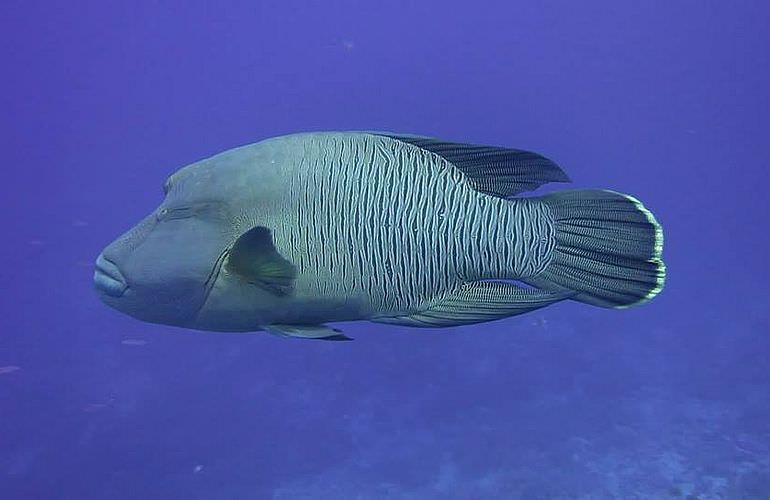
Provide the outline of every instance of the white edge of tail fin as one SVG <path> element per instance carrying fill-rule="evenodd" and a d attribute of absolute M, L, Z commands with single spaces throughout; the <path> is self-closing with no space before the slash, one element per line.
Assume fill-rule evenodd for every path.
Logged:
<path fill-rule="evenodd" d="M 650 210 L 647 209 L 640 200 L 630 195 L 610 190 L 604 190 L 624 197 L 630 201 L 644 214 L 648 221 L 655 229 L 655 240 L 653 250 L 653 256 L 647 261 L 656 264 L 660 272 L 656 282 L 656 286 L 643 298 L 630 304 L 617 306 L 614 309 L 624 309 L 644 303 L 649 301 L 661 292 L 664 286 L 666 275 L 666 269 L 665 264 L 661 259 L 663 247 L 663 234 L 662 227 Z"/>

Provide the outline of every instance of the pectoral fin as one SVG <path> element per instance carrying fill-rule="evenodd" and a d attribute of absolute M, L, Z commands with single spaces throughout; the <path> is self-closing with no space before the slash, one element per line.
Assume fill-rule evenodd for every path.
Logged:
<path fill-rule="evenodd" d="M 261 327 L 267 332 L 277 336 L 299 338 L 339 341 L 348 341 L 353 339 L 342 334 L 341 330 L 322 325 L 286 325 L 272 324 Z"/>
<path fill-rule="evenodd" d="M 227 271 L 250 283 L 260 286 L 279 296 L 285 296 L 291 293 L 297 273 L 294 265 L 279 254 L 273 243 L 271 232 L 268 228 L 257 226 L 242 234 L 233 245 L 229 252 L 225 265 Z"/>

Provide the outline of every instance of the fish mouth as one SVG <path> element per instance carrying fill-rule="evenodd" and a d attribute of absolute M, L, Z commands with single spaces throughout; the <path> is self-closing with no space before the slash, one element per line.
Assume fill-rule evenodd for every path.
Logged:
<path fill-rule="evenodd" d="M 127 282 L 117 265 L 100 254 L 97 258 L 96 262 L 96 266 L 93 278 L 94 286 L 100 291 L 106 295 L 117 298 L 122 296 L 128 288 Z"/>

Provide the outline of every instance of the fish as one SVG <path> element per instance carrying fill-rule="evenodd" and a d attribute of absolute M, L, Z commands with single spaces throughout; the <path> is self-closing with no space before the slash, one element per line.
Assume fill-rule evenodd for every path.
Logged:
<path fill-rule="evenodd" d="M 97 257 L 93 281 L 98 295 L 108 306 L 143 321 L 197 330 L 221 332 L 266 332 L 283 337 L 331 340 L 351 339 L 331 323 L 361 321 L 421 328 L 444 328 L 488 322 L 526 313 L 566 300 L 617 310 L 648 302 L 663 290 L 667 270 L 662 259 L 663 230 L 651 211 L 631 195 L 604 189 L 576 189 L 524 195 L 546 184 L 572 182 L 554 161 L 532 151 L 449 141 L 436 138 L 388 132 L 344 131 L 295 133 L 237 147 L 183 167 L 165 180 L 161 205 L 106 247 Z"/>

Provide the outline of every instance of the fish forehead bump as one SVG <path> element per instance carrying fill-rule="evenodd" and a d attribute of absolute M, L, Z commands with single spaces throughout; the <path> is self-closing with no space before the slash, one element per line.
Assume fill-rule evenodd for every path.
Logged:
<path fill-rule="evenodd" d="M 227 150 L 185 166 L 179 169 L 169 177 L 170 185 L 214 183 L 212 186 L 252 181 L 257 177 L 262 178 L 272 174 L 279 175 L 286 161 L 296 161 L 297 154 L 306 150 L 312 144 L 318 147 L 328 146 L 328 141 L 336 139 L 353 137 L 358 138 L 369 135 L 356 132 L 305 132 L 273 137 Z"/>
<path fill-rule="evenodd" d="M 252 182 L 263 165 L 268 164 L 265 148 L 259 143 L 255 143 L 231 149 L 180 168 L 168 178 L 167 183 L 171 193 L 198 194 L 208 196 L 216 196 L 231 197 L 246 185 Z"/>

